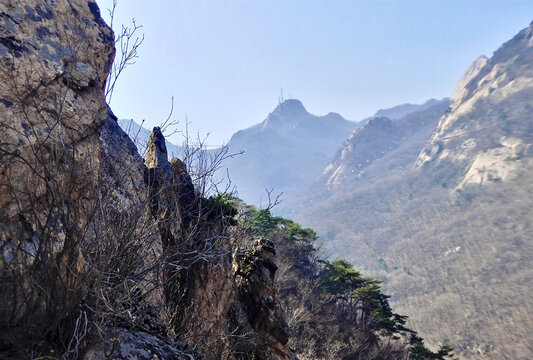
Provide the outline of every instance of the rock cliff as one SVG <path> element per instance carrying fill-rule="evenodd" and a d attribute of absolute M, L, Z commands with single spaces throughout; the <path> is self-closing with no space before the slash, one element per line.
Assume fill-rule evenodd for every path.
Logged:
<path fill-rule="evenodd" d="M 457 176 L 453 180 L 459 190 L 470 184 L 480 185 L 515 179 L 526 174 L 527 170 L 531 168 L 531 157 L 533 153 L 531 146 L 533 132 L 531 122 L 531 100 L 533 92 L 533 26 L 530 25 L 500 47 L 489 60 L 481 56 L 472 64 L 459 83 L 453 97 L 454 101 L 450 113 L 441 119 L 431 140 L 420 154 L 417 163 L 418 167 L 447 163 L 457 171 Z"/>
<path fill-rule="evenodd" d="M 164 137 L 157 127 L 150 136 L 145 161 L 140 157 L 135 146 L 121 129 L 106 102 L 105 85 L 115 54 L 113 31 L 104 23 L 94 0 L 49 1 L 7 0 L 0 4 L 0 291 L 0 358 L 52 357 L 97 359 L 108 356 L 118 359 L 234 358 L 289 359 L 288 336 L 274 282 L 273 247 L 259 241 L 248 251 L 254 240 L 232 229 L 234 213 L 225 209 L 223 199 L 207 198 L 197 189 L 183 162 L 177 159 L 168 160 Z"/>

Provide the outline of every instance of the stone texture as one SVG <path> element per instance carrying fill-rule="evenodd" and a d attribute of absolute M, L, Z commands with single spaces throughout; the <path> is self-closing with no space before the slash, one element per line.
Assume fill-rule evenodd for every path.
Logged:
<path fill-rule="evenodd" d="M 242 236 L 225 227 L 223 213 L 215 200 L 202 198 L 195 189 L 185 163 L 178 159 L 168 160 L 164 137 L 160 129 L 156 127 L 151 135 L 144 162 L 129 138 L 121 129 L 105 101 L 105 84 L 115 53 L 113 32 L 103 21 L 94 0 L 21 1 L 8 0 L 0 2 L 0 293 L 13 295 L 0 298 L 0 318 L 9 320 L 0 324 L 0 337 L 14 337 L 13 344 L 27 342 L 30 347 L 48 342 L 49 350 L 69 352 L 67 356 L 84 355 L 86 359 L 103 358 L 115 341 L 114 359 L 200 359 L 170 335 L 190 335 L 185 340 L 211 358 L 233 358 L 239 336 L 234 336 L 237 329 L 247 329 L 267 347 L 263 348 L 252 342 L 251 349 L 267 359 L 288 359 L 287 335 L 274 284 L 273 250 L 265 244 L 258 245 L 246 258 L 254 264 L 248 275 L 233 270 L 235 241 Z M 88 337 L 74 346 L 69 340 L 73 333 L 83 338 L 82 314 L 90 314 L 87 325 L 94 333 L 111 326 L 109 336 Z M 92 315 L 97 295 L 90 291 L 95 286 L 104 293 L 99 305 L 106 309 Z M 56 340 L 61 330 L 64 343 Z M 64 330 L 65 324 L 75 326 Z"/>
<path fill-rule="evenodd" d="M 0 172 L 0 206 L 3 223 L 9 222 L 29 206 L 27 199 L 20 197 L 16 202 L 13 198 L 13 188 L 22 193 L 34 193 L 31 206 L 43 211 L 49 204 L 45 198 L 55 190 L 72 188 L 76 198 L 84 198 L 85 184 L 98 182 L 98 156 L 91 156 L 100 152 L 99 131 L 110 115 L 103 90 L 108 73 L 115 54 L 113 33 L 101 19 L 95 1 L 50 1 L 41 3 L 34 1 L 3 1 L 0 5 L 0 103 L 0 142 L 3 157 Z M 47 181 L 40 176 L 44 171 L 54 178 L 55 189 L 47 188 Z M 76 173 L 66 173 L 59 168 L 64 165 L 77 167 Z"/>
<path fill-rule="evenodd" d="M 118 360 L 152 360 L 156 359 L 165 360 L 194 360 L 205 358 L 191 350 L 187 345 L 180 343 L 171 345 L 170 338 L 165 342 L 152 335 L 145 332 L 132 332 L 121 328 L 109 332 L 109 340 L 113 339 L 116 341 L 115 345 L 116 349 L 111 354 L 111 358 Z M 113 344 L 110 340 L 110 343 L 100 344 L 89 350 L 84 357 L 85 360 L 99 360 L 109 358 L 109 354 L 112 350 Z"/>
<path fill-rule="evenodd" d="M 103 89 L 115 54 L 113 32 L 101 19 L 95 1 L 8 1 L 0 3 L 0 233 L 2 260 L 2 270 L 28 266 L 35 263 L 38 254 L 40 263 L 47 263 L 47 257 L 61 256 L 57 258 L 58 287 L 61 282 L 69 283 L 72 279 L 63 279 L 67 267 L 80 271 L 86 265 L 78 250 L 80 244 L 72 240 L 87 227 L 91 212 L 94 208 L 94 191 L 100 176 L 101 127 L 111 117 Z M 14 301 L 3 298 L 0 312 L 9 307 L 3 301 Z M 19 290 L 28 292 L 32 290 L 19 284 Z M 13 284 L 7 279 L 3 284 Z"/>
<path fill-rule="evenodd" d="M 233 270 L 238 290 L 239 298 L 248 321 L 253 329 L 266 337 L 272 353 L 279 359 L 289 359 L 291 355 L 287 348 L 288 336 L 288 328 L 281 309 L 278 290 L 274 282 L 274 278 L 277 268 L 273 260 L 276 253 L 272 241 L 261 238 L 254 242 L 252 250 L 236 253 L 233 263 Z"/>
<path fill-rule="evenodd" d="M 531 145 L 533 138 L 533 126 L 531 120 L 531 104 L 533 97 L 533 23 L 501 46 L 490 59 L 479 57 L 471 66 L 460 81 L 454 93 L 451 109 L 440 121 L 433 136 L 419 155 L 416 166 L 433 168 L 447 163 L 456 171 L 456 175 L 448 182 L 456 184 L 456 189 L 460 190 L 469 185 L 482 185 L 513 180 L 526 175 L 532 164 L 533 149 Z"/>

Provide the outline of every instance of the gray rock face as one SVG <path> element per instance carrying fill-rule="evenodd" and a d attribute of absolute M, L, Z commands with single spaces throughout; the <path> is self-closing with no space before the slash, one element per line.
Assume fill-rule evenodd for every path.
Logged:
<path fill-rule="evenodd" d="M 252 328 L 262 332 L 273 338 L 278 343 L 277 350 L 282 356 L 287 356 L 287 351 L 284 347 L 287 343 L 289 338 L 288 333 L 288 327 L 284 319 L 279 300 L 278 291 L 274 283 L 274 277 L 278 268 L 274 263 L 273 259 L 276 253 L 272 242 L 264 239 L 259 239 L 254 242 L 252 251 L 238 252 L 234 258 L 233 267 L 237 285 L 239 297 L 248 320 Z"/>
<path fill-rule="evenodd" d="M 145 162 L 146 167 L 150 169 L 158 168 L 162 171 L 170 172 L 171 170 L 170 164 L 168 160 L 167 148 L 166 147 L 165 139 L 159 127 L 155 127 L 152 132 L 148 141 Z"/>
<path fill-rule="evenodd" d="M 148 140 L 145 161 L 146 170 L 145 175 L 145 181 L 149 190 L 150 206 L 153 215 L 158 222 L 164 247 L 177 243 L 182 236 L 183 229 L 188 227 L 192 217 L 198 217 L 199 211 L 197 198 L 192 181 L 183 162 L 176 158 L 169 162 L 167 152 L 165 139 L 159 127 L 155 127 Z"/>
<path fill-rule="evenodd" d="M 118 360 L 151 360 L 155 359 L 168 360 L 196 360 L 205 358 L 200 355 L 193 352 L 186 344 L 180 343 L 181 350 L 168 343 L 171 341 L 165 342 L 152 335 L 145 332 L 134 332 L 119 328 L 113 331 L 109 331 L 109 338 L 115 340 L 115 350 L 111 354 L 112 358 Z M 113 343 L 102 344 L 88 351 L 84 358 L 86 360 L 100 360 L 108 358 L 109 354 L 113 348 Z"/>
<path fill-rule="evenodd" d="M 53 272 L 58 271 L 58 281 L 67 281 L 63 266 L 83 267 L 83 262 L 78 256 L 77 244 L 71 239 L 84 228 L 87 232 L 91 209 L 95 199 L 87 196 L 98 183 L 101 150 L 100 129 L 111 118 L 103 90 L 115 54 L 113 32 L 94 12 L 95 1 L 44 2 L 30 1 L 3 1 L 0 5 L 0 145 L 0 227 L 1 254 L 10 257 L 13 262 L 0 262 L 2 274 L 31 265 L 43 266 Z M 3 278 L 0 285 L 8 287 L 15 297 L 28 295 L 29 302 L 36 300 L 31 290 L 23 284 L 14 285 L 13 280 Z M 27 311 L 32 312 L 30 305 L 11 313 L 9 299 L 1 298 L 0 303 L 2 318 L 15 321 Z M 50 270 L 47 263 L 59 255 L 63 256 L 62 260 L 57 259 L 58 268 Z M 26 245 L 19 243 L 25 239 L 32 239 L 32 251 L 21 251 Z"/>
<path fill-rule="evenodd" d="M 441 119 L 433 136 L 418 158 L 417 167 L 434 166 L 446 162 L 455 167 L 458 175 L 453 179 L 459 190 L 470 184 L 480 185 L 513 179 L 526 174 L 523 169 L 529 169 L 531 164 L 533 131 L 531 119 L 531 103 L 533 99 L 533 26 L 529 26 L 500 47 L 489 60 L 481 57 L 470 67 L 456 89 L 451 111 Z"/>
<path fill-rule="evenodd" d="M 149 139 L 145 162 L 139 155 L 134 144 L 121 129 L 105 101 L 104 86 L 115 54 L 113 33 L 100 17 L 99 9 L 93 0 L 47 1 L 25 0 L 0 2 L 0 294 L 0 339 L 2 344 L 0 357 L 22 358 L 56 356 L 67 358 L 101 359 L 108 356 L 119 359 L 200 359 L 191 349 L 168 336 L 173 333 L 185 334 L 185 327 L 172 327 L 180 322 L 169 315 L 179 313 L 191 319 L 188 340 L 203 351 L 220 351 L 213 358 L 232 359 L 237 339 L 231 332 L 241 325 L 249 328 L 257 339 L 267 339 L 268 331 L 245 316 L 242 323 L 231 322 L 230 308 L 235 307 L 244 313 L 232 269 L 232 247 L 235 241 L 223 231 L 221 210 L 214 201 L 198 196 L 184 163 L 177 158 L 169 161 L 164 137 L 157 127 Z M 260 348 L 264 359 L 289 358 L 286 342 Z M 256 287 L 261 296 L 275 298 L 275 289 Z M 185 284 L 188 307 L 173 308 L 183 294 Z M 269 319 L 269 324 L 283 319 Z"/>

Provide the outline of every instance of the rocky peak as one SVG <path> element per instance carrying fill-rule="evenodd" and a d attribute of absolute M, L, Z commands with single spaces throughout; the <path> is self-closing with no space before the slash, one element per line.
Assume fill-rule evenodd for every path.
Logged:
<path fill-rule="evenodd" d="M 305 108 L 300 100 L 294 99 L 289 99 L 280 103 L 274 110 L 271 114 L 276 116 L 283 117 L 293 117 L 307 115 L 309 114 Z"/>
<path fill-rule="evenodd" d="M 312 116 L 312 115 L 308 113 L 301 102 L 295 99 L 289 99 L 279 104 L 267 117 L 263 123 L 262 129 L 268 129 L 268 128 L 283 132 L 291 128 L 302 119 L 305 119 Z"/>
<path fill-rule="evenodd" d="M 463 75 L 457 83 L 454 91 L 451 97 L 452 102 L 458 101 L 464 94 L 465 87 L 481 70 L 487 63 L 488 59 L 486 56 L 482 55 L 475 60 L 467 69 Z"/>
<path fill-rule="evenodd" d="M 360 124 L 349 121 L 334 112 L 324 116 L 316 116 L 308 113 L 300 101 L 295 99 L 290 99 L 281 103 L 268 115 L 264 121 L 234 134 L 228 145 L 230 152 L 236 153 L 243 150 L 244 155 L 227 160 L 217 176 L 221 178 L 226 178 L 226 167 L 230 171 L 232 186 L 235 185 L 239 190 L 239 195 L 246 203 L 259 205 L 266 189 L 274 188 L 276 193 L 283 192 L 287 204 L 289 197 L 294 197 L 322 173 L 323 169 L 339 147 Z"/>
<path fill-rule="evenodd" d="M 367 121 L 364 128 L 358 130 L 361 131 L 367 131 L 370 129 L 383 129 L 390 128 L 393 124 L 392 120 L 386 117 L 374 117 Z M 362 130 L 366 128 L 366 130 Z"/>
<path fill-rule="evenodd" d="M 433 166 L 446 161 L 454 170 L 450 175 L 449 183 L 453 183 L 460 187 L 470 184 L 485 184 L 514 179 L 524 172 L 532 156 L 533 127 L 531 123 L 531 103 L 533 99 L 533 25 L 530 25 L 500 47 L 489 60 L 478 58 L 461 79 L 455 93 L 455 102 L 449 112 L 442 117 L 432 138 L 419 155 L 416 167 Z"/>
<path fill-rule="evenodd" d="M 146 151 L 145 164 L 148 169 L 159 168 L 163 168 L 170 171 L 171 167 L 168 161 L 168 157 L 167 150 L 165 142 L 165 138 L 161 131 L 160 127 L 154 127 L 147 144 Z"/>

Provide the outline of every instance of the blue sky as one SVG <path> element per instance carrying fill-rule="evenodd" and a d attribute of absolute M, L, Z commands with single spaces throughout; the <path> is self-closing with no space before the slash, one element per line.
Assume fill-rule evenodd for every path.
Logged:
<path fill-rule="evenodd" d="M 277 104 L 281 87 L 286 98 L 290 95 L 301 100 L 310 113 L 321 115 L 334 111 L 351 120 L 359 120 L 374 113 L 379 109 L 407 102 L 420 103 L 430 98 L 442 98 L 450 95 L 456 82 L 470 63 L 481 54 L 489 56 L 505 41 L 509 39 L 533 20 L 533 1 L 432 0 L 356 1 L 271 0 L 265 1 L 183 0 L 119 0 L 115 17 L 115 25 L 128 24 L 135 18 L 145 36 L 136 64 L 128 68 L 119 80 L 110 106 L 119 118 L 132 118 L 138 122 L 145 120 L 145 127 L 154 127 L 166 119 L 174 96 L 174 119 L 184 124 L 187 115 L 193 132 L 209 133 L 208 144 L 217 145 L 228 140 L 234 132 L 262 121 Z M 113 0 L 97 0 L 105 19 Z M 175 134 L 171 141 L 180 143 L 180 136 Z"/>

